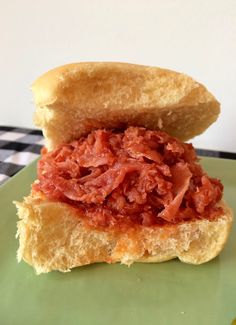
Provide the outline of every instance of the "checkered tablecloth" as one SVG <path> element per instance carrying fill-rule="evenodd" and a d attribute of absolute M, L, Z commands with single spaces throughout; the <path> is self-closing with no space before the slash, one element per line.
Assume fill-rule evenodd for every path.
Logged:
<path fill-rule="evenodd" d="M 33 129 L 4 126 L 0 126 L 0 186 L 24 167 L 37 158 L 40 154 L 41 149 L 44 143 L 42 132 L 38 130 Z"/>

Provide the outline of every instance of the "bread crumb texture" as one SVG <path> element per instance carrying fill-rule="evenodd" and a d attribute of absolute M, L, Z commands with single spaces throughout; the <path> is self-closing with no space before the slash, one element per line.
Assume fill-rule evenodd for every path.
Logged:
<path fill-rule="evenodd" d="M 76 139 L 92 130 L 99 128 L 120 128 L 130 126 L 142 126 L 153 130 L 160 129 L 184 141 L 189 139 L 201 133 L 216 120 L 220 111 L 220 105 L 214 97 L 205 87 L 184 74 L 160 68 L 123 63 L 88 63 L 78 63 L 66 65 L 47 72 L 33 83 L 32 89 L 36 106 L 35 123 L 42 128 L 46 141 L 46 146 L 50 151 L 58 145 Z"/>
<path fill-rule="evenodd" d="M 106 229 L 101 230 L 95 229 L 88 229 L 85 225 L 83 220 L 76 210 L 65 203 L 51 202 L 46 199 L 28 196 L 21 203 L 15 202 L 20 220 L 18 224 L 18 235 L 20 244 L 17 255 L 18 261 L 22 259 L 34 267 L 37 274 L 57 270 L 66 272 L 75 267 L 88 264 L 100 262 L 114 263 L 119 262 L 130 266 L 133 262 L 163 262 L 177 257 L 184 262 L 194 264 L 200 264 L 208 261 L 215 257 L 222 249 L 228 237 L 232 221 L 232 212 L 225 203 L 221 201 L 225 214 L 213 221 L 201 220 L 187 222 L 177 225 L 171 225 L 160 227 L 147 227 L 141 226 L 130 229 L 125 232 Z"/>

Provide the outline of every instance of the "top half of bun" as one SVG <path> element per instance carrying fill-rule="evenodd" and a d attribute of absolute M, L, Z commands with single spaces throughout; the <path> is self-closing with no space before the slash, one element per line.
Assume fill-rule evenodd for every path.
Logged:
<path fill-rule="evenodd" d="M 130 125 L 141 126 L 151 129 L 161 129 L 183 141 L 188 140 L 201 133 L 216 120 L 220 110 L 220 105 L 211 93 L 202 85 L 184 74 L 160 68 L 123 63 L 91 63 L 76 63 L 63 66 L 50 71 L 38 78 L 32 85 L 32 89 L 36 106 L 35 123 L 42 128 L 46 141 L 46 146 L 50 151 L 58 145 L 78 138 L 94 129 L 101 128 L 122 128 Z"/>

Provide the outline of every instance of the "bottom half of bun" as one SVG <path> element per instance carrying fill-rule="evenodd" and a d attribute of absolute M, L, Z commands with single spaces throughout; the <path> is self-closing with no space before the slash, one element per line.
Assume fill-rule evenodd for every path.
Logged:
<path fill-rule="evenodd" d="M 194 264 L 204 263 L 216 257 L 222 250 L 228 238 L 233 218 L 231 210 L 224 201 L 219 202 L 225 212 L 221 216 L 211 221 L 206 219 L 200 220 L 188 221 L 173 225 L 149 227 L 139 226 L 127 230 L 95 229 L 88 228 L 82 218 L 75 209 L 64 203 L 50 201 L 44 198 L 37 197 L 32 195 L 25 198 L 23 202 L 15 202 L 20 220 L 18 225 L 19 248 L 17 254 L 18 261 L 23 260 L 33 266 L 37 274 L 49 272 L 55 270 L 66 272 L 75 267 L 100 262 L 114 263 L 119 262 L 130 266 L 133 262 L 162 262 L 178 257 L 182 262 Z"/>

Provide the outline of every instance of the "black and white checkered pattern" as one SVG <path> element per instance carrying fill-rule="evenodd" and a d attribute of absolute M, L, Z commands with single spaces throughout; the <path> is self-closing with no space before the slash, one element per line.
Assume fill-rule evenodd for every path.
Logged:
<path fill-rule="evenodd" d="M 24 167 L 37 158 L 40 154 L 41 149 L 44 143 L 44 140 L 41 131 L 25 128 L 20 128 L 5 126 L 0 126 L 0 184 L 2 184 L 10 177 L 11 177 Z"/>

